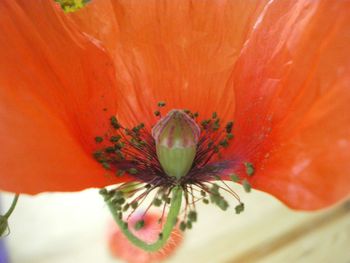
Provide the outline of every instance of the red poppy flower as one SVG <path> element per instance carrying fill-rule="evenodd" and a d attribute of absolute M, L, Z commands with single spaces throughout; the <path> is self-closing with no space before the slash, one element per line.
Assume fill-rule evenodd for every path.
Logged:
<path fill-rule="evenodd" d="M 222 153 L 222 160 L 234 161 L 228 170 L 244 177 L 244 164 L 254 164 L 254 176 L 248 179 L 253 187 L 272 194 L 292 208 L 312 210 L 330 205 L 346 197 L 350 191 L 350 48 L 350 3 L 346 1 L 173 1 L 166 2 L 150 1 L 94 1 L 78 12 L 67 16 L 53 1 L 2 0 L 0 4 L 0 144 L 2 148 L 0 156 L 1 190 L 33 194 L 46 191 L 76 191 L 90 187 L 99 187 L 132 180 L 133 176 L 107 177 L 106 172 L 91 156 L 97 148 L 94 138 L 108 131 L 110 116 L 116 116 L 124 126 L 131 127 L 141 122 L 151 128 L 157 121 L 153 113 L 157 101 L 166 101 L 168 109 L 189 109 L 207 118 L 215 111 L 224 122 L 234 120 L 234 140 Z"/>

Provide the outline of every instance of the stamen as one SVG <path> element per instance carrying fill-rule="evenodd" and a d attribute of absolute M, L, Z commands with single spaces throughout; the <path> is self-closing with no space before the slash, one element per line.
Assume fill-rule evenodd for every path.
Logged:
<path fill-rule="evenodd" d="M 100 143 L 103 142 L 103 138 L 99 136 L 95 137 L 95 139 L 96 143 Z"/>
<path fill-rule="evenodd" d="M 158 102 L 158 107 L 165 107 L 166 103 L 162 101 Z"/>
<path fill-rule="evenodd" d="M 246 192 L 249 193 L 251 190 L 251 186 L 247 180 L 245 178 L 242 182 L 243 187 Z"/>
<path fill-rule="evenodd" d="M 239 182 L 240 179 L 239 179 L 238 175 L 233 173 L 234 174 L 230 174 L 230 177 L 232 181 L 236 183 Z"/>
<path fill-rule="evenodd" d="M 197 220 L 197 213 L 194 211 L 190 211 L 188 215 L 188 219 L 191 221 L 196 222 Z"/>
<path fill-rule="evenodd" d="M 167 103 L 159 101 L 158 109 L 154 111 L 154 115 L 159 118 L 152 131 L 142 123 L 130 128 L 124 128 L 115 115 L 110 117 L 110 129 L 102 136 L 97 136 L 93 139 L 100 148 L 93 153 L 93 157 L 109 172 L 113 173 L 115 177 L 132 176 L 137 181 L 122 184 L 109 190 L 102 188 L 100 192 L 109 207 L 116 221 L 120 226 L 127 237 L 135 244 L 150 251 L 164 243 L 169 235 L 171 229 L 177 224 L 182 231 L 191 229 L 198 218 L 196 207 L 196 203 L 201 201 L 205 204 L 212 203 L 225 212 L 230 206 L 221 191 L 228 193 L 236 199 L 238 203 L 234 208 L 237 214 L 243 212 L 244 205 L 237 194 L 223 179 L 223 175 L 231 166 L 232 161 L 221 160 L 221 150 L 229 147 L 231 142 L 234 138 L 232 121 L 223 124 L 217 112 L 213 112 L 210 119 L 196 120 L 199 116 L 198 112 L 193 113 L 189 110 L 173 110 L 162 118 L 162 112 Z M 148 245 L 132 236 L 128 228 L 128 222 L 130 218 L 141 206 L 145 206 L 141 217 L 132 227 L 136 230 L 142 229 L 145 223 L 144 219 L 150 208 L 161 208 L 162 212 L 158 222 L 165 228 L 159 233 L 159 239 L 154 246 Z M 244 162 L 245 175 L 232 173 L 227 176 L 231 181 L 241 183 L 246 192 L 251 192 L 251 186 L 246 177 L 254 176 L 255 170 L 254 165 L 250 162 Z M 173 157 L 178 150 L 177 146 L 185 152 L 175 156 L 182 157 L 185 162 L 176 163 L 178 159 Z M 186 203 L 181 213 L 179 206 L 183 195 Z M 160 145 L 167 147 L 165 156 L 160 152 Z M 186 156 L 188 148 L 192 155 Z M 164 163 L 164 156 L 170 162 Z M 183 169 L 179 170 L 181 164 Z M 163 226 L 164 217 L 166 221 Z"/>
<path fill-rule="evenodd" d="M 236 214 L 239 214 L 244 211 L 244 203 L 241 203 L 235 207 L 235 210 Z"/>
<path fill-rule="evenodd" d="M 244 164 L 246 168 L 246 172 L 248 176 L 253 176 L 255 172 L 255 169 L 252 163 L 248 162 L 245 162 Z"/>

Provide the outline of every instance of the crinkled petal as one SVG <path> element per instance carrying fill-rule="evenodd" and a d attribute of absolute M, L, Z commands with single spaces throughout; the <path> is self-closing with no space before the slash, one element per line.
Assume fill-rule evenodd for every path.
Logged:
<path fill-rule="evenodd" d="M 350 191 L 350 46 L 350 3 L 346 1 L 296 1 L 270 1 L 257 21 L 251 34 L 248 38 L 237 62 L 232 79 L 232 84 L 236 93 L 236 105 L 234 159 L 253 162 L 258 171 L 251 180 L 253 186 L 276 196 L 292 208 L 303 209 L 312 209 L 321 208 L 336 202 L 348 196 Z"/>
<path fill-rule="evenodd" d="M 70 191 L 83 189 L 89 187 L 98 187 L 116 182 L 114 178 L 105 176 L 106 172 L 91 157 L 95 146 L 94 137 L 106 131 L 108 116 L 114 114 L 117 109 L 115 81 L 112 62 L 102 49 L 92 42 L 90 38 L 78 32 L 56 4 L 52 1 L 2 0 L 0 5 L 0 143 L 2 150 L 0 156 L 0 168 L 1 172 L 0 187 L 3 190 L 28 193 L 36 193 L 44 191 Z"/>
<path fill-rule="evenodd" d="M 190 1 L 186 0 L 174 1 L 113 1 L 95 0 L 78 12 L 72 15 L 75 20 L 82 30 L 101 40 L 114 58 L 115 62 L 118 82 L 123 99 L 119 115 L 126 122 L 136 123 L 142 121 L 148 123 L 154 122 L 153 113 L 158 101 L 166 101 L 169 109 L 188 108 L 193 111 L 199 111 L 203 117 L 209 117 L 214 110 L 224 119 L 229 119 L 233 117 L 233 109 L 234 93 L 231 87 L 227 86 L 227 82 L 241 48 L 257 17 L 263 8 L 266 1 Z"/>

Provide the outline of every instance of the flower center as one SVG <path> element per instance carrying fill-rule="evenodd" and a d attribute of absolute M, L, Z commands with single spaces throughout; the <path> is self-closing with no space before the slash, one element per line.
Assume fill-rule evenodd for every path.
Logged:
<path fill-rule="evenodd" d="M 122 126 L 114 115 L 110 119 L 110 128 L 103 137 L 101 136 L 95 137 L 96 143 L 102 147 L 93 153 L 94 158 L 107 170 L 115 173 L 117 177 L 122 176 L 127 173 L 140 181 L 157 187 L 193 184 L 217 179 L 218 174 L 225 169 L 228 165 L 227 161 L 210 162 L 216 154 L 220 160 L 220 150 L 228 147 L 230 142 L 234 137 L 232 133 L 233 122 L 228 122 L 223 129 L 220 129 L 221 124 L 219 116 L 214 112 L 211 118 L 202 120 L 199 125 L 197 120 L 199 116 L 198 113 L 193 113 L 188 110 L 172 110 L 164 117 L 162 117 L 159 109 L 154 113 L 159 119 L 150 132 L 142 123 L 130 129 Z M 161 102 L 157 105 L 161 108 L 166 104 Z"/>
<path fill-rule="evenodd" d="M 144 216 L 150 208 L 163 206 L 163 213 L 159 221 L 162 222 L 167 208 L 172 202 L 172 198 L 180 191 L 184 193 L 185 205 L 182 219 L 179 225 L 182 230 L 189 229 L 197 219 L 195 202 L 201 201 L 206 204 L 211 202 L 223 210 L 227 209 L 229 205 L 220 191 L 224 191 L 232 195 L 239 202 L 235 209 L 237 214 L 243 211 L 244 205 L 238 196 L 222 179 L 222 173 L 232 165 L 232 161 L 221 160 L 221 150 L 228 147 L 234 137 L 232 133 L 233 125 L 232 120 L 223 126 L 219 117 L 215 111 L 210 118 L 198 122 L 199 114 L 186 110 L 173 110 L 163 117 L 161 113 L 166 103 L 160 102 L 154 116 L 160 118 L 151 130 L 142 123 L 130 129 L 123 127 L 114 115 L 110 119 L 110 128 L 103 137 L 97 136 L 94 141 L 102 147 L 93 154 L 96 160 L 101 163 L 104 168 L 118 177 L 128 174 L 135 178 L 134 182 L 124 183 L 110 190 L 102 189 L 101 193 L 117 213 L 117 218 L 122 219 L 125 212 L 130 211 L 126 219 L 131 216 L 146 199 L 149 194 L 153 192 L 153 198 L 144 211 Z M 246 179 L 242 180 L 235 174 L 227 175 L 233 181 L 242 183 L 246 191 L 250 192 L 250 185 Z M 254 174 L 254 165 L 246 162 L 246 173 L 250 176 Z M 143 225 L 142 220 L 133 227 L 139 229 Z M 171 194 L 175 188 L 177 193 Z"/>

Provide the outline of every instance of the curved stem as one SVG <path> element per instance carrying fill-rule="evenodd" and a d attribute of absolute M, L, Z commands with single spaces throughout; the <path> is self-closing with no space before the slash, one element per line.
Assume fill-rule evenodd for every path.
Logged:
<path fill-rule="evenodd" d="M 125 228 L 125 223 L 122 218 L 118 217 L 118 211 L 115 210 L 113 205 L 109 200 L 107 203 L 110 210 L 112 214 L 114 219 L 119 226 L 121 230 L 131 243 L 140 248 L 146 251 L 151 252 L 157 251 L 165 245 L 167 241 L 170 236 L 172 231 L 176 224 L 177 218 L 180 211 L 182 199 L 182 189 L 180 186 L 176 186 L 172 191 L 172 197 L 169 212 L 164 227 L 162 231 L 162 236 L 158 238 L 158 240 L 150 244 L 140 239 L 136 236 L 126 227 Z"/>
<path fill-rule="evenodd" d="M 19 198 L 19 194 L 16 194 L 9 209 L 4 216 L 4 217 L 8 219 L 11 215 L 15 208 L 18 200 Z"/>

